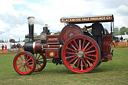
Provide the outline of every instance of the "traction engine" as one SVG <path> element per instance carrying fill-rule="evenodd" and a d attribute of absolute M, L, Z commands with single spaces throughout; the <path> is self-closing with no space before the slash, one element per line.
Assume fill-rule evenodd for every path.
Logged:
<path fill-rule="evenodd" d="M 70 71 L 77 73 L 86 73 L 91 71 L 99 65 L 100 65 L 101 62 L 106 62 L 110 60 L 112 60 L 113 52 L 114 51 L 111 51 L 110 43 L 112 42 L 112 29 L 114 24 L 113 23 L 114 19 L 113 15 L 108 15 L 110 16 L 100 16 L 86 17 L 66 18 L 61 18 L 60 21 L 67 24 L 62 30 L 60 35 L 56 34 L 52 35 L 51 34 L 49 30 L 47 24 L 44 28 L 43 26 L 43 30 L 40 34 L 40 38 L 39 40 L 35 40 L 34 37 L 34 17 L 28 17 L 29 36 L 24 36 L 29 39 L 24 45 L 24 52 L 21 52 L 16 55 L 14 59 L 13 64 L 15 71 L 19 74 L 24 75 L 31 74 L 33 71 L 38 72 L 44 69 L 46 65 L 47 61 L 48 58 L 52 58 L 52 62 L 56 64 L 56 65 L 60 64 L 64 64 Z M 94 36 L 84 29 L 80 28 L 77 24 L 86 23 L 92 23 L 96 21 L 103 22 L 110 22 L 111 24 L 111 33 L 102 35 L 102 47 L 103 51 L 102 52 L 100 48 L 96 41 L 91 37 Z"/>

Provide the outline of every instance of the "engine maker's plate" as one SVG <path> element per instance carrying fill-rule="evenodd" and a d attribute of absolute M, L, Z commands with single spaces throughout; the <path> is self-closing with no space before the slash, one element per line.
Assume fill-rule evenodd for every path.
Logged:
<path fill-rule="evenodd" d="M 67 25 L 62 29 L 60 37 L 61 42 L 64 44 L 68 38 L 69 39 L 71 37 L 75 36 L 76 35 L 82 35 L 83 34 L 81 28 L 79 26 L 72 24 L 68 25 Z"/>

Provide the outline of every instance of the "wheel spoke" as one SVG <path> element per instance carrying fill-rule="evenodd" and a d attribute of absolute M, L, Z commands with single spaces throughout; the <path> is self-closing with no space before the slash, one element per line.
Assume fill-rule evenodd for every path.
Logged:
<path fill-rule="evenodd" d="M 75 45 L 78 49 L 78 45 L 75 40 L 73 40 L 75 44 Z"/>
<path fill-rule="evenodd" d="M 21 66 L 17 68 L 19 69 L 23 66 L 21 65 Z"/>
<path fill-rule="evenodd" d="M 70 50 L 74 52 L 76 52 L 76 51 L 68 47 L 66 49 Z"/>
<path fill-rule="evenodd" d="M 22 71 L 23 73 L 24 67 L 23 65 Z"/>
<path fill-rule="evenodd" d="M 29 69 L 30 71 L 32 68 L 32 66 L 28 65 L 26 65 Z"/>
<path fill-rule="evenodd" d="M 67 59 L 72 58 L 77 56 L 75 55 L 71 55 L 73 56 L 64 57 Z"/>
<path fill-rule="evenodd" d="M 81 60 L 83 61 L 85 68 L 86 66 L 86 70 L 88 67 L 86 63 L 85 63 L 84 59 Z"/>
<path fill-rule="evenodd" d="M 84 47 L 85 43 L 85 39 L 83 39 L 82 50 Z"/>
<path fill-rule="evenodd" d="M 16 64 L 19 65 L 23 65 L 20 63 Z"/>
<path fill-rule="evenodd" d="M 92 50 L 92 51 L 85 52 L 87 55 L 87 53 L 91 53 L 96 52 L 96 50 Z"/>
<path fill-rule="evenodd" d="M 96 61 L 93 59 L 85 56 L 85 58 L 86 58 L 92 61 Z"/>
<path fill-rule="evenodd" d="M 93 47 L 95 46 L 93 45 L 90 46 L 90 47 L 85 50 L 86 51 L 87 51 Z"/>
<path fill-rule="evenodd" d="M 78 57 L 75 57 L 69 61 L 69 64 L 77 58 Z"/>
<path fill-rule="evenodd" d="M 81 59 L 81 70 L 83 70 L 83 63 Z"/>
<path fill-rule="evenodd" d="M 97 57 L 96 56 L 96 55 L 91 54 L 87 54 L 87 56 Z"/>
<path fill-rule="evenodd" d="M 81 40 L 79 40 L 79 50 L 81 50 Z"/>
<path fill-rule="evenodd" d="M 42 65 L 39 63 L 38 66 L 39 64 L 41 68 Z"/>
<path fill-rule="evenodd" d="M 39 67 L 39 64 L 36 65 L 38 70 Z"/>
<path fill-rule="evenodd" d="M 32 64 L 34 62 L 27 62 L 27 64 Z"/>
<path fill-rule="evenodd" d="M 76 63 L 78 60 L 77 58 L 74 63 L 73 63 L 71 67 L 73 68 L 73 67 Z"/>
<path fill-rule="evenodd" d="M 40 58 L 40 54 L 37 58 L 38 60 Z"/>
<path fill-rule="evenodd" d="M 29 58 L 28 54 L 25 60 L 28 60 L 28 56 Z"/>
<path fill-rule="evenodd" d="M 89 62 L 86 58 L 86 60 L 90 67 L 91 66 L 94 64 L 90 63 L 90 60 Z"/>
<path fill-rule="evenodd" d="M 41 59 L 37 59 L 39 60 L 43 60 L 43 58 L 39 58 Z"/>
<path fill-rule="evenodd" d="M 80 60 L 78 57 L 77 68 L 78 69 L 79 68 Z"/>
<path fill-rule="evenodd" d="M 23 58 L 20 56 L 19 56 L 21 59 L 23 62 Z"/>
<path fill-rule="evenodd" d="M 25 71 L 26 73 L 27 71 L 27 70 L 25 66 L 24 65 Z"/>
<path fill-rule="evenodd" d="M 77 50 L 75 46 L 71 43 L 71 46 L 76 50 Z"/>
<path fill-rule="evenodd" d="M 23 62 L 19 60 L 18 60 L 17 61 L 21 63 Z"/>
<path fill-rule="evenodd" d="M 66 52 L 66 54 L 72 54 L 76 55 L 77 53 L 70 52 Z"/>
<path fill-rule="evenodd" d="M 83 50 L 84 52 L 86 48 L 87 48 L 90 43 L 89 41 L 84 48 Z"/>
<path fill-rule="evenodd" d="M 29 61 L 33 59 L 29 58 L 29 59 L 25 61 L 27 62 Z"/>

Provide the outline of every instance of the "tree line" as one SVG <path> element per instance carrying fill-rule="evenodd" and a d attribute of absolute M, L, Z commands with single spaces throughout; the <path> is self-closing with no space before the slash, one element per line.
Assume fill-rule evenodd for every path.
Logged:
<path fill-rule="evenodd" d="M 124 26 L 120 28 L 115 28 L 113 29 L 113 33 L 115 36 L 118 35 L 123 35 L 127 34 L 128 36 L 128 28 Z"/>

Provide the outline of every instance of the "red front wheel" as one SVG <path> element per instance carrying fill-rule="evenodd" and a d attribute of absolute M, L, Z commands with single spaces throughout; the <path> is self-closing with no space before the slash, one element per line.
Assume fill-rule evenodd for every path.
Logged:
<path fill-rule="evenodd" d="M 13 62 L 13 66 L 15 70 L 18 74 L 25 75 L 31 74 L 35 69 L 36 65 L 36 61 L 33 55 L 34 54 L 32 54 L 29 52 L 23 51 L 25 52 L 21 52 L 16 55 Z"/>
<path fill-rule="evenodd" d="M 75 36 L 67 40 L 63 47 L 62 52 L 62 58 L 65 65 L 68 69 L 76 73 L 84 73 L 89 72 L 96 67 L 100 60 L 100 50 L 98 45 L 92 38 L 87 36 L 82 36 L 83 35 L 79 36 Z"/>
<path fill-rule="evenodd" d="M 36 60 L 36 67 L 34 71 L 37 72 L 38 72 L 44 69 L 46 65 L 46 59 L 44 55 L 39 53 L 36 53 L 34 56 Z"/>

